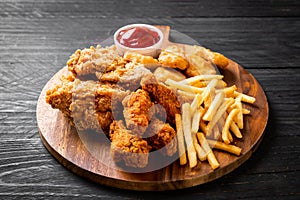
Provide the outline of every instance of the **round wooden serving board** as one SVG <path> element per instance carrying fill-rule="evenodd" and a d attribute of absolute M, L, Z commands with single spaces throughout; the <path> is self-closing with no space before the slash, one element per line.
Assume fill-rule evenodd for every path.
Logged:
<path fill-rule="evenodd" d="M 252 114 L 244 116 L 244 129 L 241 131 L 243 135 L 242 139 L 237 140 L 236 145 L 242 148 L 242 154 L 238 157 L 221 151 L 213 150 L 220 164 L 219 169 L 213 170 L 207 162 L 199 162 L 195 168 L 191 169 L 187 165 L 183 166 L 179 166 L 179 161 L 177 160 L 168 166 L 158 170 L 145 173 L 129 173 L 110 166 L 107 162 L 111 162 L 111 159 L 104 160 L 110 156 L 102 156 L 103 160 L 100 161 L 89 152 L 83 143 L 75 128 L 70 125 L 58 109 L 53 109 L 45 101 L 46 91 L 59 83 L 62 75 L 68 73 L 66 66 L 52 77 L 43 89 L 38 100 L 37 109 L 37 119 L 40 135 L 43 143 L 52 155 L 63 165 L 74 173 L 98 183 L 114 187 L 126 189 L 151 191 L 180 189 L 194 186 L 208 182 L 220 177 L 230 172 L 238 167 L 248 159 L 256 149 L 262 140 L 263 133 L 267 123 L 268 115 L 268 105 L 266 97 L 262 88 L 253 76 L 236 63 L 230 60 L 230 62 L 226 69 L 221 71 L 224 76 L 225 81 L 230 85 L 235 84 L 240 92 L 247 94 L 256 98 L 256 102 L 252 105 L 244 104 L 246 108 L 250 110 Z M 169 32 L 169 27 L 163 26 L 158 26 L 162 29 L 166 36 L 165 44 L 169 44 L 168 38 Z"/>

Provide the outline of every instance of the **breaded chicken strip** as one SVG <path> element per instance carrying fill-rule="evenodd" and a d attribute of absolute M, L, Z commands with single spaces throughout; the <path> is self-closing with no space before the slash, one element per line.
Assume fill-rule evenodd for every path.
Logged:
<path fill-rule="evenodd" d="M 212 62 L 220 68 L 222 69 L 226 68 L 229 63 L 229 60 L 223 55 L 219 53 L 215 52 L 212 51 L 204 47 L 195 45 L 193 46 L 186 46 L 185 49 L 186 53 L 186 57 L 188 57 L 188 55 L 196 55 L 201 57 L 208 61 Z"/>
<path fill-rule="evenodd" d="M 135 62 L 141 64 L 158 64 L 158 61 L 154 58 L 150 56 L 146 56 L 135 52 L 126 52 L 123 57 L 126 60 L 130 62 Z"/>
<path fill-rule="evenodd" d="M 165 82 L 168 78 L 169 79 L 176 81 L 181 81 L 185 79 L 186 79 L 185 75 L 184 75 L 180 72 L 174 69 L 170 68 L 162 67 L 158 67 L 154 72 L 154 74 L 157 80 L 161 82 Z"/>
<path fill-rule="evenodd" d="M 140 82 L 144 76 L 148 75 L 152 75 L 152 72 L 144 67 L 144 65 L 140 65 L 138 66 L 137 66 L 133 69 L 132 69 L 127 72 L 122 76 L 117 84 L 119 86 L 127 90 L 127 89 L 133 91 L 137 90 L 141 85 L 140 86 Z"/>
<path fill-rule="evenodd" d="M 167 123 L 164 123 L 164 122 L 157 119 L 153 119 L 145 134 L 146 139 L 148 143 L 152 148 L 152 150 L 157 150 L 161 149 L 163 155 L 171 156 L 175 154 L 177 151 L 177 139 L 175 130 Z"/>
<path fill-rule="evenodd" d="M 158 60 L 160 64 L 167 67 L 176 68 L 182 70 L 186 69 L 189 65 L 189 64 L 185 58 L 183 49 L 177 46 L 173 45 L 169 46 L 166 49 L 162 50 L 159 56 Z"/>
<path fill-rule="evenodd" d="M 149 95 L 148 92 L 147 92 L 143 90 L 139 89 L 135 92 L 133 92 L 125 98 L 122 102 L 122 103 L 124 107 L 124 111 L 123 111 L 126 124 L 127 128 L 131 130 L 133 134 L 141 137 L 147 128 L 150 120 L 152 116 L 150 109 L 153 105 L 153 101 L 152 103 Z"/>
<path fill-rule="evenodd" d="M 122 58 L 120 58 L 112 63 L 107 69 L 105 72 L 106 73 L 100 72 L 96 72 L 95 74 L 99 81 L 104 82 L 117 83 L 124 74 L 131 70 L 135 68 L 138 64 L 129 63 Z"/>
<path fill-rule="evenodd" d="M 73 121 L 77 130 L 80 131 L 91 129 L 98 131 L 102 129 L 101 128 L 98 121 L 96 109 L 96 101 L 95 103 L 96 95 L 97 83 L 94 81 L 81 81 L 77 78 L 74 82 L 74 84 L 72 92 L 72 102 L 70 105 L 71 116 L 73 119 Z M 108 120 L 112 121 L 113 120 L 108 118 L 107 120 Z"/>
<path fill-rule="evenodd" d="M 124 91 L 114 85 L 102 84 L 100 83 L 97 88 L 95 92 L 95 103 L 98 120 L 102 130 L 107 131 L 108 131 L 110 123 L 111 123 L 113 119 L 118 119 L 122 118 L 121 115 L 123 115 L 123 111 L 121 102 L 129 93 L 129 91 Z"/>
<path fill-rule="evenodd" d="M 191 77 L 199 75 L 205 75 L 216 74 L 216 70 L 215 68 L 211 62 L 206 60 L 200 56 L 195 54 L 190 54 L 186 56 L 188 61 L 190 62 L 189 66 L 186 70 L 186 75 L 189 77 Z"/>
<path fill-rule="evenodd" d="M 180 112 L 180 104 L 179 100 L 176 95 L 176 92 L 170 88 L 163 84 L 158 82 L 153 74 L 149 74 L 149 75 L 144 76 L 141 81 L 141 85 L 143 90 L 147 91 L 150 95 L 155 101 L 157 103 L 163 106 L 167 113 L 167 121 L 170 123 L 174 124 L 175 114 L 181 113 Z"/>
<path fill-rule="evenodd" d="M 67 63 L 68 67 L 68 70 L 72 72 L 75 75 L 82 76 L 87 75 L 94 74 L 97 73 L 95 72 L 102 73 L 109 69 L 109 68 L 115 60 L 116 61 L 120 58 L 117 53 L 115 45 L 103 48 L 102 47 L 98 45 L 96 48 L 92 46 L 88 49 L 86 48 L 82 50 L 78 49 L 75 53 L 70 56 L 70 58 Z"/>
<path fill-rule="evenodd" d="M 109 133 L 111 141 L 111 155 L 114 161 L 118 163 L 123 161 L 124 162 L 126 166 L 130 167 L 141 168 L 145 167 L 148 163 L 148 160 L 149 152 L 151 148 L 148 144 L 147 141 L 132 134 L 132 132 L 126 129 L 123 123 L 123 121 L 119 120 L 121 121 L 113 121 L 111 125 L 110 126 L 110 133 Z"/>
<path fill-rule="evenodd" d="M 118 104 L 129 94 L 129 92 L 121 90 L 115 86 L 110 85 L 106 84 L 100 84 L 99 82 L 88 80 L 90 81 L 83 81 L 76 79 L 72 76 L 70 76 L 62 80 L 61 84 L 57 85 L 52 89 L 48 90 L 46 94 L 46 102 L 54 108 L 59 109 L 70 121 L 73 126 L 75 121 L 76 129 L 81 130 L 85 130 L 89 129 L 100 130 L 100 128 L 105 131 L 108 131 L 110 124 L 115 116 L 121 114 L 117 112 L 123 112 L 119 109 L 123 106 Z M 112 112 L 112 108 L 114 108 L 115 112 Z"/>
<path fill-rule="evenodd" d="M 51 107 L 55 109 L 59 109 L 63 114 L 67 118 L 72 121 L 71 118 L 71 112 L 69 108 L 71 103 L 72 103 L 72 89 L 73 91 L 75 77 L 73 75 L 69 75 L 69 76 L 61 78 L 61 83 L 57 85 L 53 88 L 47 91 L 46 94 L 46 102 L 51 105 Z"/>

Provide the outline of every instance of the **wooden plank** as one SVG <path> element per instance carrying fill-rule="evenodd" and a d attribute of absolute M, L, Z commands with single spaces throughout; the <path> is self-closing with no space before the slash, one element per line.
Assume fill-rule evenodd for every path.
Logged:
<path fill-rule="evenodd" d="M 81 198 L 88 197 L 107 197 L 108 194 L 111 198 L 125 197 L 130 198 L 141 198 L 146 195 L 149 198 L 153 197 L 160 198 L 177 198 L 189 194 L 196 197 L 200 195 L 204 198 L 218 197 L 216 196 L 243 198 L 268 196 L 270 191 L 266 188 L 273 188 L 272 195 L 293 195 L 288 192 L 297 191 L 298 178 L 297 177 L 298 171 L 297 162 L 291 162 L 288 168 L 285 160 L 293 159 L 297 161 L 297 151 L 299 154 L 299 149 L 294 146 L 299 144 L 299 140 L 291 138 L 286 140 L 275 139 L 275 143 L 264 140 L 262 144 L 252 158 L 235 171 L 223 177 L 222 180 L 218 180 L 199 187 L 171 192 L 157 193 L 138 192 L 115 190 L 102 186 L 97 186 L 79 177 L 74 175 L 65 169 L 50 156 L 38 139 L 29 139 L 9 140 L 5 142 L 0 141 L 2 163 L 1 161 L 0 174 L 1 179 L 0 188 L 0 197 L 4 198 L 5 196 L 14 197 L 38 196 L 43 197 Z M 291 157 L 285 158 L 288 153 Z M 280 154 L 274 152 L 284 152 Z M 218 184 L 218 188 L 213 186 Z"/>
<path fill-rule="evenodd" d="M 25 20 L 21 18 L 15 19 L 6 19 L 0 20 L 1 41 L 3 45 L 0 46 L 0 59 L 4 62 L 17 62 L 24 61 L 28 62 L 39 61 L 44 65 L 50 67 L 49 63 L 64 65 L 70 54 L 79 48 L 89 47 L 91 45 L 95 45 L 108 37 L 119 27 L 125 24 L 140 22 L 155 24 L 169 24 L 172 28 L 188 35 L 204 46 L 219 52 L 240 63 L 246 68 L 268 69 L 279 68 L 283 69 L 287 68 L 299 68 L 300 58 L 296 54 L 298 48 L 300 24 L 298 18 L 256 18 L 252 19 L 246 18 L 203 18 L 197 19 L 189 18 L 163 19 L 145 18 L 115 19 L 111 24 L 107 24 L 105 19 L 90 18 L 74 19 L 68 17 Z"/>
<path fill-rule="evenodd" d="M 95 0 L 81 1 L 73 1 L 65 0 L 58 3 L 52 0 L 35 2 L 34 0 L 19 1 L 13 1 L 1 0 L 2 8 L 1 17 L 25 17 L 38 18 L 64 16 L 71 16 L 72 18 L 76 18 L 84 16 L 89 17 L 107 18 L 112 17 L 116 18 L 141 17 L 152 17 L 159 18 L 164 17 L 168 18 L 177 17 L 213 17 L 220 16 L 235 17 L 239 16 L 248 17 L 258 16 L 262 17 L 269 16 L 299 16 L 299 2 L 291 0 L 282 1 L 278 0 L 272 1 L 232 1 L 228 0 L 220 1 L 216 0 L 206 1 L 201 1 L 191 0 L 187 1 L 169 0 L 161 1 L 157 0 L 145 1 L 134 0 L 130 1 L 104 0 L 100 2 Z"/>

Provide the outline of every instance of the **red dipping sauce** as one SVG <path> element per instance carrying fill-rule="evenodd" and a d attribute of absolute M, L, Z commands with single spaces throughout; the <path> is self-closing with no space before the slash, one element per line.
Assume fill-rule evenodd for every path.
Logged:
<path fill-rule="evenodd" d="M 152 46 L 157 43 L 160 39 L 160 37 L 158 33 L 147 28 L 143 27 L 135 27 L 133 28 L 132 28 L 120 31 L 117 37 L 118 42 L 124 46 L 132 48 L 143 48 Z"/>

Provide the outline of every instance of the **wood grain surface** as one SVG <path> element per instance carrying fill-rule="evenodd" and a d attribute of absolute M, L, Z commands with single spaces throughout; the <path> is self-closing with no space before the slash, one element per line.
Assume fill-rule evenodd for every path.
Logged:
<path fill-rule="evenodd" d="M 0 7 L 0 181 L 0 199 L 7 199 L 132 199 L 183 199 L 226 199 L 299 199 L 300 113 L 300 59 L 299 55 L 300 41 L 300 19 L 299 14 L 300 2 L 295 0 L 239 1 L 220 1 L 216 0 L 206 1 L 188 1 L 170 0 L 161 2 L 151 1 L 133 1 L 121 3 L 116 1 L 78 1 L 64 0 L 60 1 L 48 0 L 37 1 L 31 0 L 0 0 Z M 268 98 L 270 109 L 268 124 L 263 141 L 251 158 L 237 169 L 219 179 L 197 187 L 169 192 L 136 192 L 116 189 L 95 184 L 72 173 L 55 160 L 44 147 L 39 137 L 36 118 L 36 109 L 37 101 L 43 87 L 48 81 L 66 62 L 72 51 L 92 45 L 106 38 L 119 27 L 130 23 L 143 23 L 169 25 L 171 28 L 187 34 L 204 46 L 221 53 L 239 63 L 256 78 L 263 88 Z"/>

